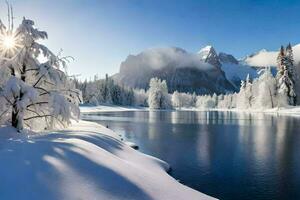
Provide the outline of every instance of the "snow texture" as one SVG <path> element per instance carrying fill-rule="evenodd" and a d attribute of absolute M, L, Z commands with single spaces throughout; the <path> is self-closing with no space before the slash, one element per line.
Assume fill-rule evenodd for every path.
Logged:
<path fill-rule="evenodd" d="M 175 199 L 179 200 L 192 199 L 215 199 L 181 184 L 165 172 L 169 169 L 169 165 L 165 162 L 151 156 L 146 155 L 135 150 L 121 141 L 117 134 L 112 131 L 92 122 L 80 121 L 79 123 L 73 122 L 72 126 L 65 130 L 34 136 L 17 133 L 14 128 L 4 127 L 0 128 L 0 156 L 1 160 L 0 171 L 0 199 L 73 199 L 113 199 L 147 200 L 154 199 L 171 200 Z"/>

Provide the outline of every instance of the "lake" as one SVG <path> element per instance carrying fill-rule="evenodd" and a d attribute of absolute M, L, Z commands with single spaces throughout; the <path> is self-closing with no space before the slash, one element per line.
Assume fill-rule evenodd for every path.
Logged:
<path fill-rule="evenodd" d="M 220 199 L 229 200 L 237 199 L 242 200 L 269 200 L 300 199 L 300 118 L 296 117 L 265 114 L 252 114 L 228 112 L 206 112 L 184 111 L 123 111 L 121 112 L 108 112 L 88 114 L 83 115 L 83 119 L 94 121 L 108 127 L 121 135 L 126 140 L 136 143 L 139 147 L 139 151 L 152 155 L 168 162 L 173 169 L 171 175 L 182 183 L 204 193 Z"/>

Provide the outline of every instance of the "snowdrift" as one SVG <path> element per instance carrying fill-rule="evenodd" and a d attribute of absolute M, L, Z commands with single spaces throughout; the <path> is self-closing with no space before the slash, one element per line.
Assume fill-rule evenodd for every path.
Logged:
<path fill-rule="evenodd" d="M 79 121 L 79 123 L 75 123 L 68 129 L 35 136 L 29 135 L 25 137 L 20 135 L 13 129 L 8 127 L 0 128 L 0 199 L 80 199 L 102 199 L 104 200 L 125 199 L 131 200 L 136 199 L 141 200 L 160 199 L 164 200 L 197 199 L 215 199 L 187 187 L 179 183 L 165 172 L 169 169 L 168 164 L 156 158 L 141 153 L 133 149 L 121 141 L 117 134 L 112 131 L 92 122 Z"/>

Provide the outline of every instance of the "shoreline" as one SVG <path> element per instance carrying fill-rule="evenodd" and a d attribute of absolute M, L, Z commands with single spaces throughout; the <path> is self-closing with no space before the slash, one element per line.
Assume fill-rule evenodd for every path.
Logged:
<path fill-rule="evenodd" d="M 291 106 L 286 108 L 280 107 L 273 108 L 267 109 L 239 109 L 235 108 L 231 109 L 215 108 L 205 109 L 191 108 L 187 108 L 185 107 L 181 108 L 157 110 L 152 110 L 155 111 L 189 111 L 202 112 L 200 111 L 206 112 L 211 111 L 228 112 L 243 113 L 256 114 L 254 113 L 263 114 L 275 114 L 282 115 L 299 116 L 300 118 L 300 106 Z M 80 110 L 82 114 L 89 114 L 105 112 L 112 112 L 133 111 L 152 111 L 147 107 L 124 106 L 108 105 L 100 105 L 96 106 L 80 106 Z"/>
<path fill-rule="evenodd" d="M 35 136 L 21 137 L 14 129 L 5 127 L 0 128 L 1 134 L 9 136 L 0 138 L 1 145 L 0 154 L 1 159 L 0 175 L 3 187 L 0 188 L 0 199 L 20 199 L 21 197 L 25 199 L 79 199 L 131 199 L 144 200 L 157 199 L 166 200 L 176 199 L 181 200 L 190 199 L 209 200 L 214 198 L 181 184 L 167 173 L 172 168 L 165 162 L 152 156 L 137 151 L 121 140 L 117 133 L 94 122 L 80 120 L 77 122 L 72 122 L 71 126 L 61 130 L 44 132 Z M 33 189 L 37 192 L 32 193 Z M 28 186 L 24 189 L 24 185 Z M 17 193 L 14 191 L 21 191 Z"/>

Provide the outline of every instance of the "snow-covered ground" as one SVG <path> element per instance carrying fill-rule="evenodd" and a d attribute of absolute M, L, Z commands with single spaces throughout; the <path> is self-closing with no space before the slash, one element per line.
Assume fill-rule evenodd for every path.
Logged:
<path fill-rule="evenodd" d="M 88 113 L 103 112 L 107 112 L 124 111 L 139 111 L 148 110 L 148 108 L 144 107 L 123 106 L 111 105 L 101 105 L 97 106 L 80 106 L 80 109 L 81 113 Z"/>
<path fill-rule="evenodd" d="M 78 122 L 73 122 L 72 126 L 64 130 L 57 131 L 37 135 L 25 134 L 18 134 L 13 128 L 5 127 L 0 128 L 0 199 L 104 199 L 111 200 L 116 199 L 135 199 L 139 200 L 148 199 L 176 200 L 211 199 L 213 198 L 194 190 L 179 183 L 165 172 L 170 169 L 168 164 L 156 158 L 146 155 L 135 150 L 122 142 L 118 135 L 112 131 L 102 126 L 91 122 L 82 121 Z"/>
<path fill-rule="evenodd" d="M 228 111 L 233 112 L 237 112 L 256 113 L 261 113 L 274 114 L 287 115 L 300 116 L 300 106 L 289 106 L 291 107 L 281 108 L 263 109 L 239 109 L 235 108 L 231 109 L 219 109 L 217 108 L 205 109 L 189 108 L 185 108 L 177 109 L 175 110 L 192 111 L 223 111 L 227 112 Z"/>

